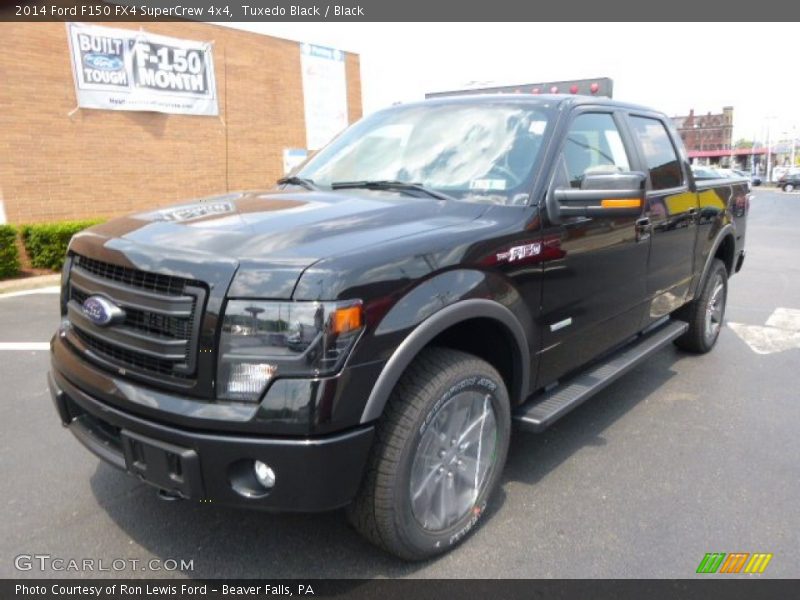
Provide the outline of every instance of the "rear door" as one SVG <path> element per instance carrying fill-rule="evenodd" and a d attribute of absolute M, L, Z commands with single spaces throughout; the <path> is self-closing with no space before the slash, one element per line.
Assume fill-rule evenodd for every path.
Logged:
<path fill-rule="evenodd" d="M 688 292 L 693 273 L 694 250 L 697 233 L 698 203 L 697 194 L 690 188 L 687 165 L 682 160 L 667 126 L 662 117 L 655 115 L 631 113 L 628 117 L 629 126 L 637 148 L 639 166 L 649 174 L 645 217 L 649 222 L 642 232 L 651 236 L 646 280 L 648 308 L 645 318 L 644 325 L 668 314 L 682 305 Z"/>
<path fill-rule="evenodd" d="M 547 217 L 543 229 L 543 241 L 551 257 L 544 265 L 541 322 L 542 347 L 537 388 L 546 385 L 594 358 L 636 332 L 642 322 L 646 289 L 645 280 L 649 241 L 639 240 L 636 229 L 640 216 L 574 217 L 552 222 Z M 584 176 L 591 173 L 631 171 L 634 164 L 635 150 L 622 121 L 623 114 L 612 109 L 591 107 L 574 111 L 559 154 L 549 192 L 565 187 L 581 188 Z"/>

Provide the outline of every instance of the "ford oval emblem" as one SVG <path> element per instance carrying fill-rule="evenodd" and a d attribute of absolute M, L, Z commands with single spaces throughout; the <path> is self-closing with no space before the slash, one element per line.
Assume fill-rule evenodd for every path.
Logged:
<path fill-rule="evenodd" d="M 94 295 L 85 299 L 82 305 L 82 314 L 95 325 L 103 327 L 119 321 L 125 317 L 124 311 L 118 306 L 106 298 L 98 295 Z"/>
<path fill-rule="evenodd" d="M 123 60 L 119 57 L 112 55 L 97 53 L 89 53 L 82 58 L 88 67 L 105 71 L 116 71 L 121 70 L 124 66 Z"/>

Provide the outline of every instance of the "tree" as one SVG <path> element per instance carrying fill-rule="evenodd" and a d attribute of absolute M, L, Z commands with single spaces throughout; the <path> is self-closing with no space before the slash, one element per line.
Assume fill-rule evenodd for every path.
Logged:
<path fill-rule="evenodd" d="M 734 148 L 739 149 L 749 149 L 753 148 L 754 144 L 753 140 L 748 140 L 741 138 L 734 143 Z"/>

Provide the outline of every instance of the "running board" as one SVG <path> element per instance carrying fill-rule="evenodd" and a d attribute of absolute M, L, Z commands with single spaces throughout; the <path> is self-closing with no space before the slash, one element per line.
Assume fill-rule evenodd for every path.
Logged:
<path fill-rule="evenodd" d="M 513 419 L 520 429 L 535 432 L 542 431 L 559 418 L 580 404 L 684 333 L 688 328 L 688 324 L 681 321 L 669 321 L 664 325 L 641 335 L 635 340 L 599 363 L 592 365 L 589 369 L 527 401 L 515 411 Z"/>

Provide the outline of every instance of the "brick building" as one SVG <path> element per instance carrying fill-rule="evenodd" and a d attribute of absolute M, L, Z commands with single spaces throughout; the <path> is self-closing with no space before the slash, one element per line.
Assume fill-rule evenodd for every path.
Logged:
<path fill-rule="evenodd" d="M 733 118 L 733 107 L 724 107 L 721 113 L 717 114 L 695 115 L 694 110 L 690 110 L 689 115 L 673 117 L 673 121 L 683 141 L 690 156 L 695 152 L 723 151 L 730 150 L 732 146 Z"/>
<path fill-rule="evenodd" d="M 82 218 L 110 217 L 216 193 L 272 185 L 283 173 L 283 149 L 305 148 L 306 139 L 300 43 L 202 23 L 178 22 L 170 23 L 118 23 L 113 26 L 197 41 L 213 41 L 214 64 L 220 117 L 86 109 L 77 109 L 66 27 L 63 23 L 5 23 L 0 43 L 0 218 L 14 224 Z M 359 56 L 347 53 L 344 58 L 347 87 L 347 118 L 351 123 L 362 116 Z"/>

